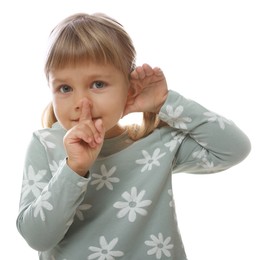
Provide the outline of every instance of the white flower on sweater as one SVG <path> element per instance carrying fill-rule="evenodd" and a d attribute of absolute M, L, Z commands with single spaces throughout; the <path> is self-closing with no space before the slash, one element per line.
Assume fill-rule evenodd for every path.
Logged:
<path fill-rule="evenodd" d="M 169 258 L 170 257 L 171 257 L 170 249 L 174 248 L 173 247 L 173 244 L 170 244 L 171 238 L 172 237 L 168 237 L 164 240 L 162 233 L 159 233 L 157 238 L 154 234 L 150 235 L 151 240 L 144 241 L 147 246 L 153 247 L 147 251 L 147 255 L 155 255 L 156 257 L 156 259 L 161 259 L 163 256 L 163 259 L 165 259 L 164 256 Z"/>
<path fill-rule="evenodd" d="M 193 158 L 198 158 L 196 159 L 202 160 L 202 159 L 207 157 L 207 150 L 205 148 L 201 148 L 203 149 L 197 151 L 192 154 Z"/>
<path fill-rule="evenodd" d="M 50 163 L 49 166 L 51 171 L 53 176 L 54 176 L 57 171 L 60 167 L 66 160 L 65 158 L 65 160 L 61 160 L 57 163 L 56 161 L 52 161 L 51 165 Z"/>
<path fill-rule="evenodd" d="M 171 199 L 170 203 L 169 201 L 169 206 L 172 207 L 174 207 L 173 192 L 172 189 L 168 189 L 168 194 L 170 195 Z"/>
<path fill-rule="evenodd" d="M 206 149 L 205 148 L 201 148 L 203 149 L 197 151 L 192 154 L 193 158 L 196 158 L 200 161 L 196 163 L 198 164 L 196 165 L 198 165 L 205 169 L 210 169 L 214 167 L 214 165 L 213 161 L 209 161 L 208 158 L 207 153 L 208 153 Z"/>
<path fill-rule="evenodd" d="M 84 219 L 83 211 L 86 211 L 92 207 L 92 205 L 88 204 L 82 204 L 77 208 L 76 212 L 76 216 L 80 219 L 79 220 L 83 221 Z"/>
<path fill-rule="evenodd" d="M 100 246 L 101 247 L 90 246 L 88 249 L 95 253 L 93 253 L 88 256 L 88 260 L 96 259 L 101 260 L 115 260 L 116 257 L 120 257 L 124 255 L 125 254 L 121 251 L 113 251 L 114 248 L 118 242 L 118 238 L 117 237 L 112 240 L 109 244 L 104 236 L 100 236 L 100 242 L 99 240 Z"/>
<path fill-rule="evenodd" d="M 164 146 L 169 147 L 169 151 L 172 152 L 173 152 L 177 145 L 180 144 L 181 144 L 181 143 L 185 137 L 185 135 L 181 133 L 173 132 L 171 134 L 173 137 L 174 138 L 167 143 L 164 144 L 166 145 Z"/>
<path fill-rule="evenodd" d="M 187 129 L 187 125 L 185 124 L 192 122 L 192 119 L 189 117 L 183 117 L 182 114 L 184 110 L 183 106 L 181 106 L 181 105 L 175 108 L 172 106 L 167 104 L 166 109 L 167 114 L 160 112 L 160 117 L 163 121 L 176 128 L 183 129 Z"/>
<path fill-rule="evenodd" d="M 159 159 L 163 157 L 166 153 L 161 153 L 160 155 L 160 148 L 156 148 L 151 156 L 147 151 L 143 150 L 142 149 L 142 153 L 144 157 L 144 159 L 140 159 L 136 160 L 136 163 L 139 164 L 144 164 L 144 166 L 141 170 L 141 172 L 143 172 L 147 170 L 149 171 L 151 170 L 153 165 L 160 166 L 160 164 Z"/>
<path fill-rule="evenodd" d="M 203 114 L 207 117 L 209 117 L 208 120 L 208 121 L 213 122 L 218 121 L 220 128 L 224 130 L 225 128 L 225 123 L 229 124 L 230 125 L 233 123 L 229 120 L 212 112 L 206 112 Z"/>
<path fill-rule="evenodd" d="M 51 196 L 51 192 L 47 191 L 46 192 L 46 193 L 39 197 L 36 201 L 34 205 L 34 217 L 37 217 L 39 214 L 43 222 L 44 220 L 45 222 L 45 218 L 44 209 L 45 209 L 49 211 L 53 210 L 53 206 L 47 201 Z"/>
<path fill-rule="evenodd" d="M 81 188 L 83 190 L 80 192 L 84 193 L 87 189 L 87 185 L 89 184 L 85 181 L 78 181 L 77 184 L 77 186 Z"/>
<path fill-rule="evenodd" d="M 136 187 L 132 187 L 130 193 L 126 191 L 122 195 L 122 197 L 126 200 L 124 201 L 119 201 L 115 203 L 114 203 L 113 207 L 120 209 L 117 215 L 118 218 L 122 218 L 126 216 L 128 213 L 128 218 L 129 222 L 135 222 L 138 213 L 139 214 L 143 216 L 147 215 L 147 210 L 143 209 L 143 207 L 147 207 L 147 206 L 151 205 L 152 201 L 150 200 L 142 200 L 146 192 L 145 190 L 140 191 L 139 195 L 138 193 L 137 195 L 137 189 Z"/>
<path fill-rule="evenodd" d="M 109 190 L 113 190 L 113 186 L 112 183 L 116 183 L 120 181 L 120 179 L 116 177 L 112 177 L 116 170 L 116 166 L 112 167 L 109 171 L 107 170 L 105 165 L 103 164 L 102 163 L 100 170 L 101 170 L 101 174 L 94 173 L 93 172 L 92 177 L 97 179 L 91 182 L 91 185 L 95 185 L 98 184 L 96 188 L 96 190 L 99 190 L 104 187 L 104 184 Z"/>
<path fill-rule="evenodd" d="M 52 142 L 46 140 L 46 136 L 47 137 L 51 135 L 50 132 L 44 131 L 42 132 L 37 132 L 37 136 L 39 136 L 41 143 L 43 143 L 47 148 L 51 148 L 52 149 L 56 147 L 56 146 L 57 145 Z"/>
<path fill-rule="evenodd" d="M 24 199 L 31 191 L 36 198 L 41 194 L 41 190 L 47 185 L 47 183 L 41 181 L 45 175 L 46 174 L 46 170 L 39 170 L 36 174 L 35 172 L 32 166 L 33 165 L 29 165 L 28 170 L 29 171 L 25 172 L 26 175 L 23 181 L 22 194 L 22 199 Z"/>

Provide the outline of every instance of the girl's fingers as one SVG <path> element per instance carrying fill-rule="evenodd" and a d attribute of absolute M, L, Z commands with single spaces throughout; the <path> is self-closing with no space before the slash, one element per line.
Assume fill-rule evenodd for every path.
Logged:
<path fill-rule="evenodd" d="M 131 73 L 131 75 L 130 73 L 131 79 L 138 80 L 139 79 L 138 74 L 135 68 Z"/>
<path fill-rule="evenodd" d="M 71 132 L 71 136 L 74 136 L 75 141 L 77 142 L 81 140 L 85 142 L 86 143 L 91 144 L 93 142 L 94 138 L 93 132 L 89 126 L 85 124 L 81 123 L 83 124 L 76 125 L 78 126 Z"/>
<path fill-rule="evenodd" d="M 143 68 L 145 75 L 146 76 L 151 76 L 155 73 L 154 72 L 151 66 L 147 64 L 143 64 L 142 68 Z"/>
<path fill-rule="evenodd" d="M 136 67 L 134 71 L 131 74 L 131 78 L 133 79 L 140 80 L 138 79 L 142 80 L 146 77 L 148 77 L 154 75 L 155 71 L 159 68 L 155 68 L 153 69 L 150 65 L 146 64 L 144 64 L 141 66 Z"/>
<path fill-rule="evenodd" d="M 146 77 L 145 72 L 143 68 L 144 67 L 137 67 L 136 70 L 138 74 L 138 79 L 142 80 L 143 79 Z"/>
<path fill-rule="evenodd" d="M 100 144 L 103 140 L 101 136 L 102 128 L 102 121 L 103 120 L 99 119 L 95 121 L 92 120 L 91 110 L 89 101 L 85 98 L 82 101 L 81 108 L 81 112 L 79 120 L 79 124 L 82 126 L 77 126 L 82 128 L 81 131 L 81 137 L 83 141 L 89 144 L 92 148 L 96 146 L 96 144 Z"/>
<path fill-rule="evenodd" d="M 142 80 L 145 76 L 145 72 L 142 66 L 138 66 L 138 68 L 137 66 L 131 74 L 131 78 L 137 80 Z"/>
<path fill-rule="evenodd" d="M 95 126 L 97 131 L 98 131 L 94 136 L 96 143 L 98 143 L 99 144 L 103 142 L 104 136 L 104 129 L 102 119 L 97 119 L 95 122 Z"/>
<path fill-rule="evenodd" d="M 85 98 L 82 101 L 81 110 L 80 119 L 79 117 L 79 122 L 86 120 L 92 120 L 91 110 L 89 101 Z"/>

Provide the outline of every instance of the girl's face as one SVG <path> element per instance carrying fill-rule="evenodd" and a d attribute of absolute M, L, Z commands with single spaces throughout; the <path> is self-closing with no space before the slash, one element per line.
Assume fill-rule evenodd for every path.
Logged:
<path fill-rule="evenodd" d="M 61 69 L 52 70 L 49 74 L 49 85 L 52 92 L 54 113 L 59 123 L 67 130 L 77 124 L 81 113 L 82 100 L 87 98 L 89 102 L 91 115 L 93 120 L 100 118 L 102 119 L 106 132 L 106 138 L 115 136 L 120 128 L 117 124 L 123 113 L 127 100 L 129 85 L 128 81 L 121 72 L 111 65 L 100 65 L 93 63 L 89 63 L 76 66 L 71 66 Z"/>

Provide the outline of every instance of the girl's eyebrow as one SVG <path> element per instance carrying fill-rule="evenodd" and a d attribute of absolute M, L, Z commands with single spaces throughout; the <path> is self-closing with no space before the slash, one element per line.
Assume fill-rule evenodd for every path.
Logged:
<path fill-rule="evenodd" d="M 55 78 L 51 80 L 49 80 L 49 84 L 53 86 L 56 86 L 65 82 L 67 82 L 67 80 L 57 79 L 59 78 Z"/>

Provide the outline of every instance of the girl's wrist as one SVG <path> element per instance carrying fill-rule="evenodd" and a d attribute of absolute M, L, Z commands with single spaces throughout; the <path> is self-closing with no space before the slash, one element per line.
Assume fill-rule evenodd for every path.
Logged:
<path fill-rule="evenodd" d="M 157 114 L 159 114 L 160 111 L 162 107 L 165 103 L 168 95 L 168 91 L 164 96 L 161 101 L 157 106 L 154 112 Z"/>
<path fill-rule="evenodd" d="M 83 177 L 87 176 L 88 174 L 88 169 L 83 168 L 81 169 L 73 164 L 74 163 L 70 161 L 69 158 L 66 158 L 66 162 L 69 168 L 71 168 L 74 172 Z"/>

